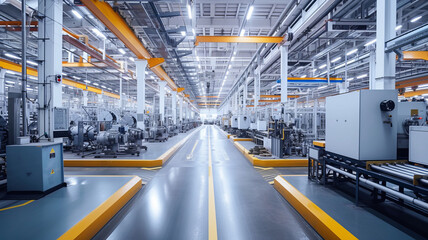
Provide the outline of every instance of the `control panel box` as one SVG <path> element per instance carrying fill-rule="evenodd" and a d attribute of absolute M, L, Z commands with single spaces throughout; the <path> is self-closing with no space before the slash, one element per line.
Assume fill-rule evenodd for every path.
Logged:
<path fill-rule="evenodd" d="M 63 148 L 62 143 L 33 143 L 22 145 L 9 145 L 6 150 L 7 158 L 7 192 L 18 191 L 44 192 L 48 190 L 64 183 L 63 156 Z"/>
<path fill-rule="evenodd" d="M 397 96 L 398 94 L 396 90 L 362 90 L 349 93 L 328 97 L 326 99 L 326 151 L 334 153 L 358 160 L 395 160 L 397 153 Z"/>
<path fill-rule="evenodd" d="M 422 164 L 426 166 L 428 166 L 428 146 L 427 142 L 428 138 L 428 126 L 410 126 L 409 141 L 409 161 L 415 163 Z"/>

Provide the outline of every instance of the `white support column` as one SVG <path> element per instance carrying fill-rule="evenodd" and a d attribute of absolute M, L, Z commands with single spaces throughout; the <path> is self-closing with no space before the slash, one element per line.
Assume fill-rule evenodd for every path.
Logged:
<path fill-rule="evenodd" d="M 248 88 L 247 81 L 244 82 L 243 97 L 243 104 L 244 114 L 248 113 L 247 112 L 247 104 Z"/>
<path fill-rule="evenodd" d="M 53 113 L 55 107 L 62 107 L 62 83 L 57 83 L 55 80 L 55 75 L 62 75 L 62 47 L 63 43 L 62 36 L 63 10 L 63 1 L 59 0 L 38 0 L 38 6 L 39 16 L 45 16 L 39 19 L 38 30 L 38 38 L 41 38 L 38 42 L 38 59 L 42 60 L 38 66 L 38 76 L 39 88 L 38 101 L 40 106 L 38 124 L 40 134 L 47 133 L 51 141 L 53 141 L 54 114 Z"/>
<path fill-rule="evenodd" d="M 103 95 L 102 93 L 97 95 L 98 100 L 97 101 L 98 107 L 102 108 L 103 106 L 104 108 Z"/>
<path fill-rule="evenodd" d="M 122 73 L 120 73 L 119 86 L 119 107 L 120 111 L 123 111 L 123 98 L 122 94 L 123 90 L 123 78 Z M 137 120 L 137 124 L 138 126 L 138 122 Z"/>
<path fill-rule="evenodd" d="M 376 64 L 376 54 L 375 49 L 371 49 L 370 51 L 369 62 L 369 89 L 376 89 L 376 82 L 375 78 L 376 72 L 375 74 Z"/>
<path fill-rule="evenodd" d="M 6 70 L 4 69 L 0 69 L 0 91 L 1 113 L 4 114 L 6 110 L 6 104 L 5 87 L 5 78 Z"/>
<path fill-rule="evenodd" d="M 172 115 L 173 123 L 176 124 L 177 124 L 177 111 L 176 106 L 177 108 L 177 93 L 176 91 L 172 91 Z"/>
<path fill-rule="evenodd" d="M 396 35 L 395 26 L 396 28 L 396 0 L 391 0 L 387 1 L 383 0 L 377 0 L 376 11 L 377 9 L 376 26 L 377 26 L 376 33 L 376 78 L 374 86 L 375 89 L 395 89 L 395 78 L 396 54 L 392 52 L 390 53 L 385 53 L 385 42 L 395 37 Z"/>
<path fill-rule="evenodd" d="M 184 97 L 183 96 L 179 97 L 180 101 L 179 99 L 179 105 L 180 103 L 179 108 L 179 118 L 181 123 L 183 123 L 183 116 L 184 118 L 183 113 L 183 106 L 184 102 L 183 104 L 184 99 L 183 101 Z"/>
<path fill-rule="evenodd" d="M 145 94 L 145 84 L 145 72 L 147 65 L 147 60 L 140 59 L 135 61 L 136 67 L 137 89 L 137 128 L 144 129 L 145 129 L 144 121 L 145 111 Z M 121 98 L 122 100 L 122 87 L 121 90 Z M 153 108 L 154 110 L 154 105 Z"/>
<path fill-rule="evenodd" d="M 254 81 L 254 108 L 256 112 L 259 104 L 260 94 L 260 83 L 261 75 L 260 71 L 261 67 L 261 60 L 259 55 L 257 58 L 257 63 L 258 67 L 256 71 L 255 65 L 253 65 L 255 78 Z"/>
<path fill-rule="evenodd" d="M 160 81 L 158 82 L 159 88 L 159 107 L 160 119 L 162 123 L 165 123 L 165 118 L 164 120 L 165 114 L 165 103 L 166 93 L 165 88 L 167 83 L 165 82 L 167 81 Z"/>
<path fill-rule="evenodd" d="M 280 46 L 281 60 L 281 70 L 280 68 L 281 74 L 281 103 L 284 103 L 288 101 L 288 55 L 288 45 L 287 45 L 283 44 L 285 45 Z"/>
<path fill-rule="evenodd" d="M 87 106 L 88 104 L 88 91 L 83 90 L 83 106 Z"/>

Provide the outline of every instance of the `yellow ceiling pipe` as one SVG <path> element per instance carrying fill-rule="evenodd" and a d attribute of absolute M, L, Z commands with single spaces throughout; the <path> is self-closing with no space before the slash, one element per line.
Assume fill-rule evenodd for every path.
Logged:
<path fill-rule="evenodd" d="M 93 92 L 97 94 L 103 94 L 120 100 L 120 96 L 117 94 L 112 93 L 104 91 L 101 89 L 94 87 L 88 86 L 85 84 L 81 83 L 68 79 L 63 78 L 62 83 L 65 85 L 81 89 L 87 91 Z M 22 67 L 21 65 L 4 59 L 0 59 L 0 68 L 1 68 L 12 71 L 21 73 L 22 71 Z M 31 76 L 37 77 L 38 73 L 36 69 L 27 67 L 27 74 Z"/>

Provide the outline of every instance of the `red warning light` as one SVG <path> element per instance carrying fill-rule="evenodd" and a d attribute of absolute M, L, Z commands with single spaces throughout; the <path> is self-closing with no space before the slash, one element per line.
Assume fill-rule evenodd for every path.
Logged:
<path fill-rule="evenodd" d="M 55 80 L 57 83 L 61 83 L 62 79 L 62 76 L 61 75 L 57 75 L 55 76 Z"/>

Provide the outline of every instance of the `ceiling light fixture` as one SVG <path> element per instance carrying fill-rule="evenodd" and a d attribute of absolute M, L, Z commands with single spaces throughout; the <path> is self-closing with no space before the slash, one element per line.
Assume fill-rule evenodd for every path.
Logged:
<path fill-rule="evenodd" d="M 367 74 L 363 74 L 358 76 L 355 78 L 359 79 L 367 77 Z"/>
<path fill-rule="evenodd" d="M 118 49 L 120 53 L 125 54 L 126 54 L 126 51 L 125 50 L 120 48 L 121 49 Z"/>
<path fill-rule="evenodd" d="M 21 58 L 17 56 L 12 54 L 6 53 L 5 56 L 16 59 L 20 59 Z"/>
<path fill-rule="evenodd" d="M 188 4 L 187 3 L 187 7 L 188 15 L 189 19 L 192 19 L 192 15 L 191 6 Z"/>
<path fill-rule="evenodd" d="M 341 58 L 342 57 L 338 57 L 334 59 L 330 62 L 333 63 L 334 63 L 340 60 Z"/>
<path fill-rule="evenodd" d="M 247 20 L 249 20 L 251 18 L 254 8 L 254 6 L 250 6 L 250 7 L 247 14 L 246 19 Z"/>
<path fill-rule="evenodd" d="M 106 39 L 106 37 L 101 31 L 96 28 L 92 28 L 92 31 L 99 37 L 103 39 Z"/>
<path fill-rule="evenodd" d="M 395 27 L 396 32 L 397 31 L 401 29 L 402 27 L 402 25 L 399 25 Z"/>
<path fill-rule="evenodd" d="M 181 35 L 184 36 L 186 36 L 186 32 L 185 31 L 181 31 Z"/>
<path fill-rule="evenodd" d="M 376 39 L 374 39 L 370 41 L 365 44 L 364 46 L 366 46 L 366 47 L 376 42 Z"/>
<path fill-rule="evenodd" d="M 83 18 L 81 14 L 75 10 L 71 10 L 74 16 L 78 19 L 82 19 Z"/>
<path fill-rule="evenodd" d="M 350 51 L 345 55 L 349 55 L 348 56 L 353 54 L 357 52 L 358 50 L 359 49 L 354 49 Z"/>
<path fill-rule="evenodd" d="M 409 21 L 412 22 L 412 23 L 417 21 L 422 18 L 422 16 L 418 16 L 414 18 Z"/>
<path fill-rule="evenodd" d="M 244 36 L 246 30 L 244 29 L 242 29 L 239 36 Z"/>

